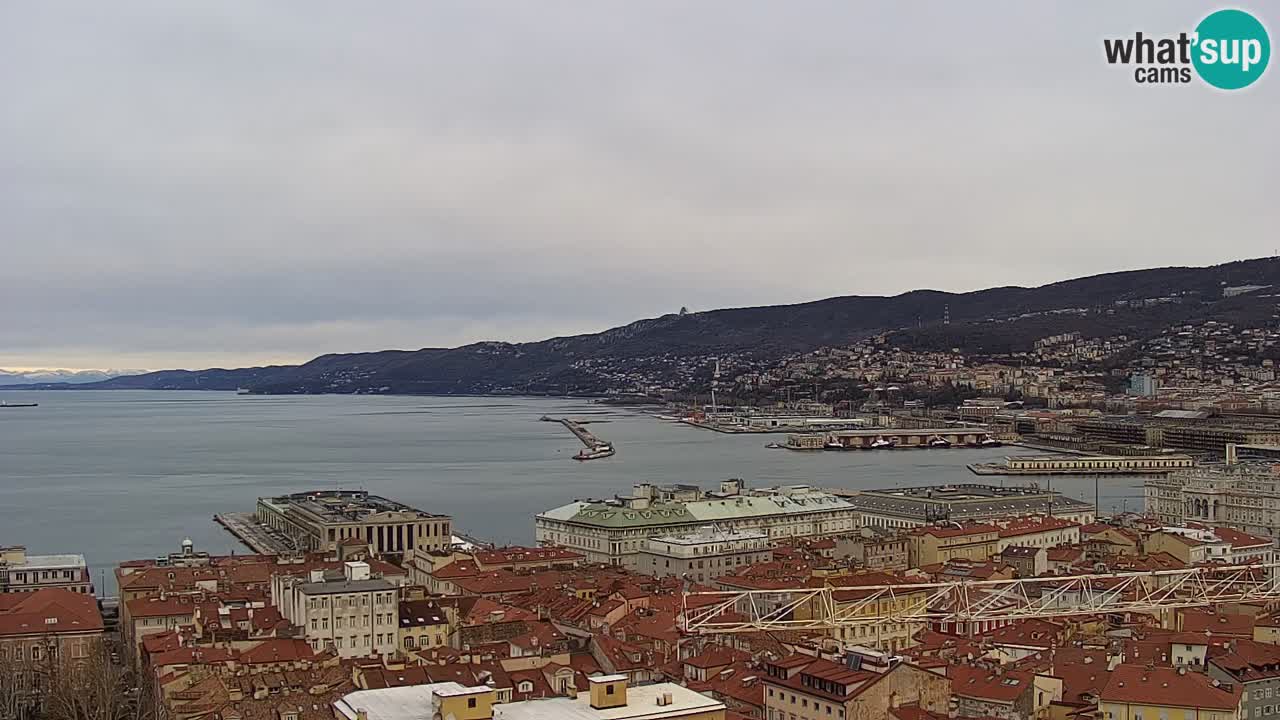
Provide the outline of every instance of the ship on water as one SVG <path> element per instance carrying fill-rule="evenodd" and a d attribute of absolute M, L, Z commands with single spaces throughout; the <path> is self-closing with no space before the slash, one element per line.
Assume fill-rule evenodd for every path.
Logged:
<path fill-rule="evenodd" d="M 0 401 L 0 408 L 23 408 L 38 407 L 38 403 L 9 403 L 5 401 Z"/>

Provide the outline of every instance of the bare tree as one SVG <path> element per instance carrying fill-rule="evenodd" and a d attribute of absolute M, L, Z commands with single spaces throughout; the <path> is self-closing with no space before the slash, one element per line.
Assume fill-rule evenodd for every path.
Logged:
<path fill-rule="evenodd" d="M 0 646 L 0 720 L 25 720 L 36 716 L 39 702 L 41 675 L 37 666 L 26 657 L 22 647 L 16 645 Z"/>
<path fill-rule="evenodd" d="M 155 720 L 154 699 L 148 687 L 143 687 L 137 674 L 113 662 L 109 647 L 101 641 L 92 641 L 84 658 L 60 657 L 55 653 L 47 653 L 43 669 L 45 687 L 41 720 Z"/>

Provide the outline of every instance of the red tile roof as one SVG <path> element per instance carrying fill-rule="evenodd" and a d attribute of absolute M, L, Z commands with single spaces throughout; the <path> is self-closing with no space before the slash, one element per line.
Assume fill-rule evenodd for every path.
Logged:
<path fill-rule="evenodd" d="M 948 676 L 952 682 L 952 695 L 1008 704 L 1015 702 L 1024 692 L 1028 692 L 1033 685 L 1034 675 L 1030 673 L 1016 670 L 1003 670 L 995 671 L 981 667 L 966 665 L 953 665 L 948 668 Z"/>
<path fill-rule="evenodd" d="M 965 536 L 999 532 L 999 528 L 993 525 L 985 524 L 967 524 L 959 528 L 952 526 L 932 526 L 912 529 L 908 534 L 915 535 L 929 535 L 940 538 Z"/>
<path fill-rule="evenodd" d="M 1003 538 L 1014 537 L 1075 527 L 1079 527 L 1078 523 L 1059 518 L 1041 517 L 1030 517 L 1012 521 L 1000 529 L 999 536 Z"/>
<path fill-rule="evenodd" d="M 1234 710 L 1240 705 L 1242 692 L 1241 684 L 1232 684 L 1230 691 L 1223 687 L 1215 687 L 1212 680 L 1205 675 L 1192 671 L 1183 671 L 1169 667 L 1152 667 L 1124 664 L 1112 669 L 1109 680 L 1102 692 L 1101 699 L 1106 702 L 1131 703 L 1190 708 L 1202 708 L 1218 710 Z"/>
<path fill-rule="evenodd" d="M 36 633 L 42 635 L 102 631 L 103 621 L 94 596 L 59 588 L 47 588 L 28 593 L 17 593 L 10 596 L 0 595 L 5 600 L 0 606 L 0 637 L 26 635 Z"/>

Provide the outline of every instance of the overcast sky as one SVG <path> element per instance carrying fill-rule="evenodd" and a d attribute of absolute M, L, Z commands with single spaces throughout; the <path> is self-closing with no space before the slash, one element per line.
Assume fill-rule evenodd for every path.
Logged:
<path fill-rule="evenodd" d="M 482 339 L 526 340 L 595 330 L 675 310 L 792 302 L 846 294 L 893 294 L 922 287 L 961 291 L 1006 284 L 1032 285 L 1117 269 L 1218 262 L 1273 254 L 1279 244 L 1280 68 L 1246 91 L 1222 94 L 1199 84 L 1147 88 L 1103 61 L 1102 37 L 1189 31 L 1215 4 L 1080 2 L 607 2 L 349 2 L 230 0 L 175 2 L 9 0 L 0 4 L 0 367 L 203 367 L 303 361 L 324 352 L 455 345 Z M 1275 36 L 1280 15 L 1260 7 Z"/>

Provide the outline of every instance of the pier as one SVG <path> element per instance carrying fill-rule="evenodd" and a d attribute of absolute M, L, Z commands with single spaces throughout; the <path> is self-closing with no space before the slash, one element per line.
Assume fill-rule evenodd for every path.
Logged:
<path fill-rule="evenodd" d="M 552 418 L 544 415 L 540 420 L 548 422 L 558 422 L 570 430 L 584 444 L 584 449 L 572 457 L 578 460 L 584 460 L 597 459 L 611 456 L 615 453 L 612 444 L 597 437 L 587 429 L 582 421 L 576 421 L 569 418 Z"/>
<path fill-rule="evenodd" d="M 260 523 L 253 513 L 222 513 L 214 516 L 214 521 L 221 525 L 242 543 L 256 553 L 263 555 L 278 555 L 295 551 L 296 547 L 289 537 Z"/>

